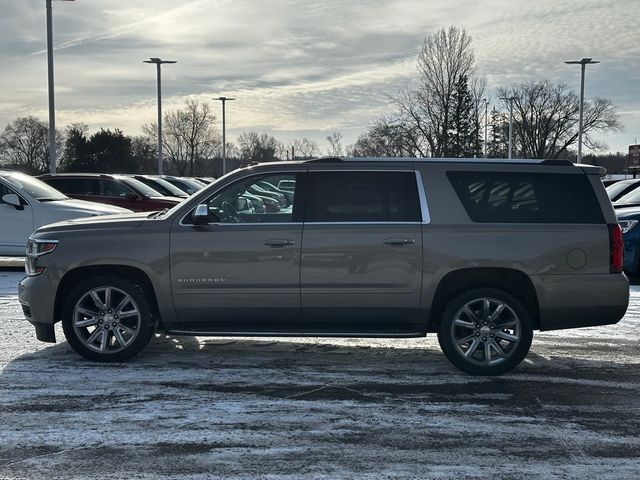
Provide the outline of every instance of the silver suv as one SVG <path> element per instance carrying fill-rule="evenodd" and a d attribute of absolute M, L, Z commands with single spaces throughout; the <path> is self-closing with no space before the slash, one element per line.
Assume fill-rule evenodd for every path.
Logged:
<path fill-rule="evenodd" d="M 41 227 L 29 240 L 26 264 L 27 276 L 19 285 L 19 298 L 27 319 L 35 326 L 37 339 L 55 343 L 54 323 L 60 321 L 69 344 L 84 357 L 98 361 L 123 361 L 142 351 L 156 330 L 175 335 L 219 335 L 415 337 L 436 331 L 443 352 L 456 367 L 473 374 L 494 375 L 509 371 L 522 361 L 530 348 L 533 331 L 613 324 L 622 319 L 628 304 L 628 282 L 622 271 L 622 235 L 600 177 L 603 169 L 560 161 L 517 161 L 454 159 L 367 159 L 325 158 L 311 161 L 264 164 L 232 172 L 168 211 L 73 220 Z M 256 210 L 255 197 L 261 198 L 273 208 Z"/>

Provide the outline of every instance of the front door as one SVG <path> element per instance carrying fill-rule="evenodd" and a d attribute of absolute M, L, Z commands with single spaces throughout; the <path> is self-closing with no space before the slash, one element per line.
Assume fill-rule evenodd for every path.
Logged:
<path fill-rule="evenodd" d="M 236 181 L 215 192 L 204 202 L 208 205 L 210 220 L 208 225 L 194 225 L 191 219 L 193 211 L 175 223 L 171 235 L 171 279 L 174 303 L 180 324 L 171 329 L 176 330 L 231 333 L 235 331 L 265 333 L 290 330 L 298 326 L 301 318 L 300 297 L 300 253 L 302 234 L 302 223 L 297 202 L 284 199 L 266 211 L 261 200 L 250 193 L 251 187 L 260 181 L 296 180 L 298 175 L 295 170 L 281 173 L 255 174 Z"/>
<path fill-rule="evenodd" d="M 301 293 L 304 322 L 308 329 L 333 334 L 366 333 L 413 333 L 418 332 L 420 296 L 422 281 L 422 221 L 416 174 L 411 170 L 402 171 L 395 169 L 386 171 L 337 171 L 309 170 L 305 180 L 305 218 L 302 251 L 301 280 Z"/>
<path fill-rule="evenodd" d="M 22 209 L 17 208 L 13 205 L 5 203 L 0 200 L 0 225 L 2 225 L 2 233 L 0 236 L 0 255 L 15 255 L 24 256 L 26 251 L 26 245 L 28 237 L 30 236 L 34 229 L 33 211 L 30 205 L 19 196 L 22 205 Z M 15 194 L 16 192 L 2 183 L 0 183 L 0 199 L 7 194 Z"/>

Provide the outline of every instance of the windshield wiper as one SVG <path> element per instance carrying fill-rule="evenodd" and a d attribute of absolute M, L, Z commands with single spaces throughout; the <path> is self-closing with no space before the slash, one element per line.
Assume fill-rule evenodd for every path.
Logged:
<path fill-rule="evenodd" d="M 40 198 L 35 198 L 40 202 L 48 202 L 59 201 L 68 199 L 68 197 L 62 198 L 55 198 L 47 197 L 44 197 Z"/>

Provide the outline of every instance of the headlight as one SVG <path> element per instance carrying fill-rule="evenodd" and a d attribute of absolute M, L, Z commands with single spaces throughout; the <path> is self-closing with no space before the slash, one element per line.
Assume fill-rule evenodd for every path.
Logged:
<path fill-rule="evenodd" d="M 43 255 L 50 253 L 56 248 L 59 242 L 56 240 L 39 240 L 30 238 L 27 243 L 25 263 L 25 271 L 27 276 L 35 276 L 40 274 L 44 271 L 44 267 L 38 266 L 38 258 Z"/>
<path fill-rule="evenodd" d="M 639 222 L 639 220 L 632 219 L 630 220 L 618 220 L 618 222 L 622 230 L 623 235 L 624 234 L 628 232 L 634 228 Z"/>

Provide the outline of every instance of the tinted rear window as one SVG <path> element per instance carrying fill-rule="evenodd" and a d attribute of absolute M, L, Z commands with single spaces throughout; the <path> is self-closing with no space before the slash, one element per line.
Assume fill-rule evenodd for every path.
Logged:
<path fill-rule="evenodd" d="M 416 175 L 412 172 L 363 172 L 310 172 L 307 179 L 305 207 L 305 221 L 313 222 L 421 222 L 419 196 L 418 198 Z"/>
<path fill-rule="evenodd" d="M 603 213 L 586 175 L 542 173 L 523 173 L 513 172 L 505 173 L 483 172 L 455 172 L 449 171 L 447 175 L 469 216 L 474 222 L 493 223 L 559 223 L 582 224 L 604 223 Z"/>

